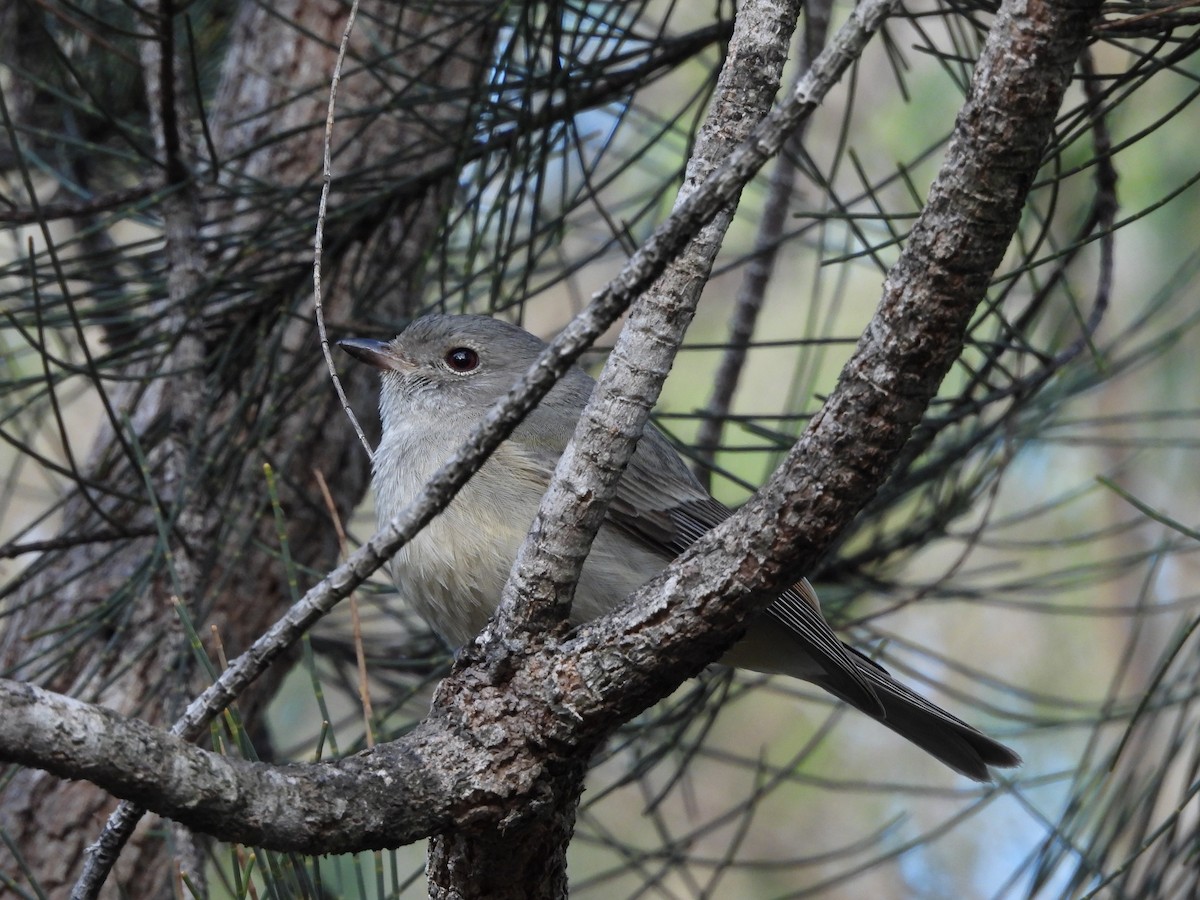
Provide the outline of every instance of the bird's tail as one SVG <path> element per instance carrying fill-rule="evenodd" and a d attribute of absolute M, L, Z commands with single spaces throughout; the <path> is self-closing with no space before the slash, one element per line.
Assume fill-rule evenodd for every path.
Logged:
<path fill-rule="evenodd" d="M 979 782 L 992 781 L 988 766 L 1004 768 L 1021 765 L 1021 759 L 1015 752 L 925 699 L 898 682 L 883 668 L 852 648 L 848 647 L 879 700 L 881 708 L 864 706 L 842 693 L 836 679 L 811 678 L 817 685 L 840 697 L 960 773 Z"/>

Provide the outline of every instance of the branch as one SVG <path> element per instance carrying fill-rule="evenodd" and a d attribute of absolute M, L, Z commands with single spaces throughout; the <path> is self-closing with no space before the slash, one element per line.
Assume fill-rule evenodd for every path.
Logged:
<path fill-rule="evenodd" d="M 492 646 L 500 659 L 509 657 L 523 634 L 538 642 L 567 619 L 579 575 L 616 486 L 632 454 L 686 331 L 735 211 L 739 191 L 706 224 L 633 307 L 630 318 L 558 464 L 556 473 L 514 562 L 495 617 L 481 641 Z M 496 882 L 508 884 L 509 897 L 558 896 L 566 892 L 566 856 L 589 753 L 576 755 L 577 764 L 555 767 L 561 775 L 550 782 L 540 827 L 518 841 L 490 830 L 473 829 L 439 836 L 430 843 L 427 873 L 432 892 L 455 897 L 497 897 Z M 776 94 L 801 6 L 794 0 L 751 0 L 741 6 L 710 109 L 688 164 L 677 208 L 768 114 Z M 436 704 L 456 705 L 452 694 L 439 693 Z M 614 422 L 613 408 L 621 408 L 621 422 Z"/>
<path fill-rule="evenodd" d="M 457 823 L 483 803 L 488 777 L 487 760 L 477 759 L 477 750 L 442 730 L 422 725 L 398 741 L 338 761 L 274 766 L 228 757 L 202 749 L 145 722 L 29 684 L 0 680 L 0 743 L 4 760 L 42 768 L 63 778 L 89 780 L 113 794 L 144 805 L 173 820 L 226 841 L 311 854 L 347 852 L 403 845 Z M 454 774 L 463 771 L 483 773 L 469 783 Z"/>

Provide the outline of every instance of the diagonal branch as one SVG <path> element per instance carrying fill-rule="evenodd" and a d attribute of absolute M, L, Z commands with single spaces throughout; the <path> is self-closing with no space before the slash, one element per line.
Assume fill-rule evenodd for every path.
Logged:
<path fill-rule="evenodd" d="M 598 384 L 561 459 L 525 545 L 518 554 L 499 611 L 496 631 L 507 642 L 517 630 L 543 631 L 568 616 L 574 586 L 620 478 L 649 417 L 696 307 L 736 208 L 740 187 L 635 303 Z M 790 38 L 799 14 L 799 4 L 751 1 L 739 10 L 735 31 L 706 122 L 697 139 L 675 207 L 684 208 L 709 174 L 747 139 L 754 125 L 766 119 L 779 84 Z M 552 598 L 551 605 L 537 598 Z"/>

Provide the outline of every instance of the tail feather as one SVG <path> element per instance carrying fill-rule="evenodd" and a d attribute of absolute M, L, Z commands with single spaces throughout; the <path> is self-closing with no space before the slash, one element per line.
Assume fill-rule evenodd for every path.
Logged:
<path fill-rule="evenodd" d="M 843 695 L 834 679 L 814 679 L 818 685 L 843 699 L 958 772 L 979 782 L 993 781 L 988 766 L 1007 768 L 1021 765 L 1021 759 L 1018 754 L 915 693 L 891 677 L 885 669 L 854 651 L 862 673 L 874 688 L 882 709 L 863 707 Z"/>
<path fill-rule="evenodd" d="M 992 781 L 988 766 L 1009 767 L 1020 765 L 1020 756 L 897 682 L 885 669 L 849 645 L 842 644 L 846 654 L 811 653 L 812 639 L 798 640 L 798 630 L 779 627 L 799 618 L 788 616 L 762 616 L 752 622 L 744 639 L 727 652 L 722 663 L 774 674 L 784 674 L 813 683 L 886 726 L 963 775 L 981 782 Z M 797 599 L 816 604 L 810 588 L 807 596 L 795 595 Z M 837 641 L 831 631 L 827 639 Z"/>

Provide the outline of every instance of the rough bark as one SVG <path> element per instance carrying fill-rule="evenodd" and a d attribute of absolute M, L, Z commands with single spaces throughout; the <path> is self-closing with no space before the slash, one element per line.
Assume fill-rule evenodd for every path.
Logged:
<path fill-rule="evenodd" d="M 995 23 L 942 170 L 901 259 L 887 280 L 883 300 L 829 402 L 768 485 L 728 523 L 714 530 L 636 596 L 635 604 L 611 618 L 586 625 L 562 645 L 550 638 L 545 663 L 531 659 L 526 671 L 543 664 L 565 693 L 559 702 L 579 724 L 574 734 L 587 735 L 591 716 L 632 716 L 696 670 L 698 658 L 715 659 L 738 635 L 745 617 L 811 568 L 878 488 L 962 348 L 967 326 L 1012 236 L 1075 63 L 1099 5 L 1030 5 L 1006 4 Z M 588 544 L 669 366 L 680 313 L 674 297 L 653 297 L 637 307 L 577 433 L 578 456 L 566 453 L 531 533 L 537 544 L 522 549 L 506 599 L 514 611 L 503 610 L 484 642 L 476 668 L 496 673 L 493 686 L 509 679 L 507 657 L 540 644 L 523 633 L 528 621 L 547 609 L 578 570 L 579 546 Z M 466 729 L 492 734 L 475 715 L 499 729 L 493 712 L 478 706 L 479 685 L 449 680 L 442 686 L 437 702 Z M 479 842 L 497 846 L 508 836 L 483 831 Z M 550 722 L 533 731 L 549 746 Z M 527 726 L 509 731 L 520 741 Z M 514 839 L 511 853 L 523 853 Z"/>

